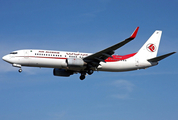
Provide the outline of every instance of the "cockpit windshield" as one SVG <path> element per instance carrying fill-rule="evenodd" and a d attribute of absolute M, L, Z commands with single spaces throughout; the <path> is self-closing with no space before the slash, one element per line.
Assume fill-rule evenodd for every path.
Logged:
<path fill-rule="evenodd" d="M 12 52 L 9 54 L 17 54 L 17 52 Z"/>

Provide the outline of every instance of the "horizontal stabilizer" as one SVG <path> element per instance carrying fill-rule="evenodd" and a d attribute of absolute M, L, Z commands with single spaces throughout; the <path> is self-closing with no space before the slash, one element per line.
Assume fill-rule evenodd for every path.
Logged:
<path fill-rule="evenodd" d="M 160 56 L 147 60 L 150 62 L 157 62 L 175 53 L 177 52 L 173 52 Z"/>

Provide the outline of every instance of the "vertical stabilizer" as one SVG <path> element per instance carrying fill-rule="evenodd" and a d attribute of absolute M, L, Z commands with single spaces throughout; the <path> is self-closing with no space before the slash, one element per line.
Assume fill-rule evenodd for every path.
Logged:
<path fill-rule="evenodd" d="M 152 35 L 141 48 L 137 53 L 137 54 L 134 56 L 140 60 L 145 59 L 143 60 L 147 59 L 150 59 L 156 57 L 157 55 L 158 50 L 161 37 L 162 33 L 162 31 L 156 30 Z"/>

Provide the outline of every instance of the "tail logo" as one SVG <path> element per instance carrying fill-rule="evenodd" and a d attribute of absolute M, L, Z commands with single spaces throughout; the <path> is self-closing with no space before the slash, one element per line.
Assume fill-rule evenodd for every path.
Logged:
<path fill-rule="evenodd" d="M 146 46 L 148 47 L 146 47 L 149 52 L 155 52 L 156 50 L 156 46 L 153 44 L 151 43 Z"/>

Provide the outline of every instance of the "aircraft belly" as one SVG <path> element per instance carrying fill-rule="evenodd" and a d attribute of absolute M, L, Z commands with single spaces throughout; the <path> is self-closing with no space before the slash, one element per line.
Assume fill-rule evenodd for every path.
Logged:
<path fill-rule="evenodd" d="M 51 59 L 37 58 L 29 58 L 28 65 L 27 62 L 21 62 L 20 64 L 23 66 L 37 67 L 41 67 L 54 68 L 69 69 L 67 70 L 79 71 L 84 69 L 85 68 L 87 67 L 68 67 L 66 61 L 66 59 Z"/>
<path fill-rule="evenodd" d="M 97 71 L 106 71 L 117 72 L 128 71 L 132 70 L 136 70 L 137 68 L 135 65 L 135 63 L 123 61 L 119 61 L 117 62 L 113 62 L 101 63 L 101 67 L 97 69 L 99 70 Z"/>
<path fill-rule="evenodd" d="M 142 61 L 142 60 L 138 63 L 140 64 L 134 64 L 137 62 L 130 60 L 128 61 L 124 61 L 112 62 L 108 62 L 104 63 L 102 62 L 100 66 L 99 68 L 98 66 L 98 71 L 107 71 L 116 72 L 129 71 L 133 70 L 144 69 L 149 67 L 154 66 L 154 65 L 147 61 Z"/>
<path fill-rule="evenodd" d="M 29 64 L 29 66 L 40 67 L 56 68 L 59 68 L 67 66 L 66 65 L 65 59 L 50 59 L 36 58 L 31 58 Z"/>

